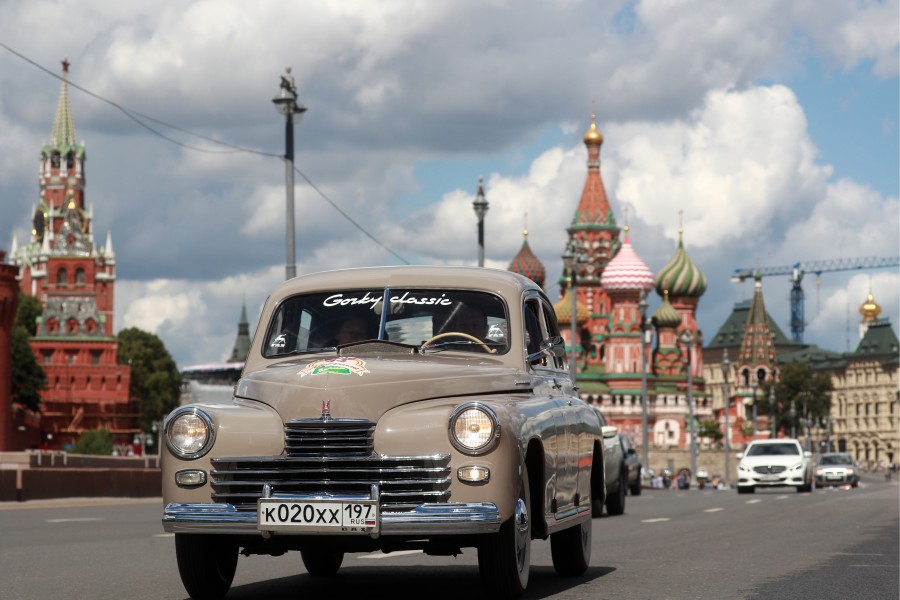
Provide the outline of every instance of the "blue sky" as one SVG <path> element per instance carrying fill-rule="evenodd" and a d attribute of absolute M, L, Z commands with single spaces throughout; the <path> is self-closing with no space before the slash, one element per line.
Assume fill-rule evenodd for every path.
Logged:
<path fill-rule="evenodd" d="M 736 267 L 788 265 L 798 261 L 900 255 L 898 55 L 900 7 L 896 1 L 667 0 L 381 1 L 331 1 L 248 7 L 238 0 L 164 0 L 147 5 L 93 0 L 6 0 L 0 25 L 0 43 L 57 74 L 63 57 L 71 61 L 71 81 L 108 100 L 183 129 L 275 156 L 283 152 L 283 122 L 270 102 L 289 63 L 308 113 L 296 129 L 297 167 L 383 246 L 371 241 L 298 176 L 296 190 L 298 272 L 401 262 L 385 247 L 412 263 L 473 265 L 477 258 L 475 218 L 471 205 L 481 175 L 491 208 L 486 219 L 488 267 L 505 268 L 522 244 L 524 213 L 528 213 L 529 244 L 548 269 L 547 292 L 555 301 L 566 229 L 578 202 L 586 171 L 583 137 L 594 111 L 604 137 L 601 172 L 618 221 L 628 208 L 634 249 L 656 273 L 676 252 L 679 211 L 683 212 L 685 248 L 710 281 L 697 318 L 709 340 L 737 302 L 750 297 L 753 285 L 729 282 Z M 88 145 L 87 203 L 93 205 L 95 233 L 102 241 L 110 230 L 117 255 L 116 328 L 135 326 L 159 334 L 180 366 L 224 360 L 230 354 L 243 301 L 253 322 L 268 292 L 284 278 L 284 164 L 277 158 L 247 151 L 223 154 L 205 140 L 159 126 L 168 135 L 209 152 L 192 151 L 154 136 L 102 100 L 71 90 L 76 135 Z M 0 48 L 0 250 L 30 242 L 30 218 L 37 200 L 38 154 L 51 129 L 60 82 L 9 50 Z M 894 325 L 900 320 L 900 278 L 896 269 L 822 274 L 820 285 L 806 281 L 807 340 L 838 352 L 856 346 L 859 307 L 870 288 Z M 786 333 L 789 319 L 788 278 L 765 279 L 766 306 Z"/>

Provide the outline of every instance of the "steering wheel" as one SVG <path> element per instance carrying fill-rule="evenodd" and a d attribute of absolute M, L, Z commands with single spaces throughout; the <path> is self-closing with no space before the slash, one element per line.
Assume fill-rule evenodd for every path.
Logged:
<path fill-rule="evenodd" d="M 460 337 L 474 342 L 480 346 L 487 353 L 493 354 L 496 352 L 488 346 L 481 340 L 469 334 L 461 332 L 446 332 L 434 336 L 427 340 L 422 345 L 423 348 L 440 339 L 448 337 Z"/>

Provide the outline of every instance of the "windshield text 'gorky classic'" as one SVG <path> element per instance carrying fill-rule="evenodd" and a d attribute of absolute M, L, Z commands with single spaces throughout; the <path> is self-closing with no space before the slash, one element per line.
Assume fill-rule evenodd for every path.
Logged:
<path fill-rule="evenodd" d="M 381 296 L 372 296 L 367 292 L 363 297 L 346 297 L 342 294 L 335 294 L 326 298 L 323 302 L 323 306 L 330 307 L 337 306 L 360 305 L 372 304 L 372 309 L 381 300 Z M 408 304 L 448 306 L 452 304 L 451 300 L 447 299 L 443 293 L 440 297 L 418 297 L 414 295 L 410 295 L 410 292 L 406 292 L 401 296 L 392 296 L 390 302 L 393 304 Z"/>

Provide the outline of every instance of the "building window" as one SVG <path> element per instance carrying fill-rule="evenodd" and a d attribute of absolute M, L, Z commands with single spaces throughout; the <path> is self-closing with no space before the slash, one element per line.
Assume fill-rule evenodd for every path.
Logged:
<path fill-rule="evenodd" d="M 102 355 L 102 351 L 93 351 L 92 354 L 92 364 L 96 365 L 100 364 L 100 360 Z"/>
<path fill-rule="evenodd" d="M 84 285 L 85 281 L 85 273 L 84 268 L 78 267 L 75 272 L 75 285 Z"/>
<path fill-rule="evenodd" d="M 52 364 L 52 358 L 53 352 L 51 351 L 43 351 L 42 354 L 43 360 L 43 364 L 47 365 Z"/>
<path fill-rule="evenodd" d="M 65 268 L 60 268 L 57 273 L 57 284 L 62 286 L 67 285 L 67 272 Z"/>

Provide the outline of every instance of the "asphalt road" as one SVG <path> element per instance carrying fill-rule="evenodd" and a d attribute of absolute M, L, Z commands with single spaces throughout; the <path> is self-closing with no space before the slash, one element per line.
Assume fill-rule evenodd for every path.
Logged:
<path fill-rule="evenodd" d="M 595 519 L 591 566 L 582 579 L 561 579 L 553 571 L 548 542 L 535 541 L 532 553 L 532 573 L 527 598 L 590 599 L 751 599 L 818 600 L 834 598 L 899 599 L 900 591 L 900 487 L 870 475 L 857 490 L 826 489 L 807 494 L 774 490 L 739 496 L 733 491 L 646 491 L 639 497 L 628 496 L 625 515 Z M 163 533 L 160 523 L 161 500 L 75 499 L 24 503 L 0 503 L 0 596 L 2 600 L 72 598 L 150 600 L 186 598 L 176 570 L 173 536 Z M 482 598 L 475 551 L 466 549 L 459 557 L 433 557 L 415 553 L 348 555 L 336 578 L 314 579 L 305 573 L 297 552 L 278 557 L 241 557 L 229 599 L 334 598 L 473 599 Z"/>

